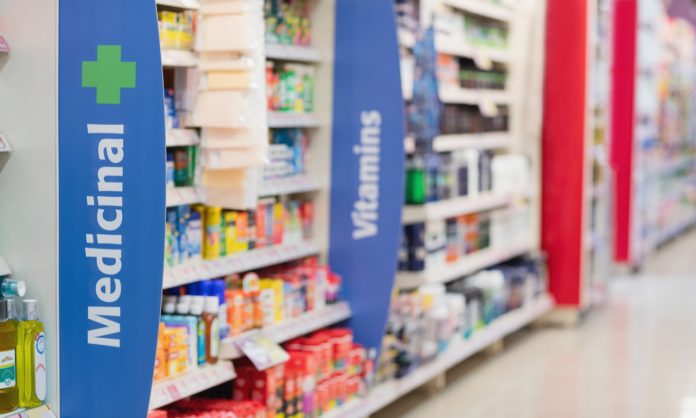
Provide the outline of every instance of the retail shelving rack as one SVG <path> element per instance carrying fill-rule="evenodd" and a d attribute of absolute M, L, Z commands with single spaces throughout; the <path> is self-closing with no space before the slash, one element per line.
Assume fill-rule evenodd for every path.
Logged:
<path fill-rule="evenodd" d="M 441 102 L 469 104 L 482 107 L 504 104 L 509 106 L 511 122 L 508 131 L 501 132 L 437 136 L 433 142 L 434 151 L 441 153 L 467 149 L 492 150 L 499 154 L 515 152 L 524 154 L 529 159 L 532 173 L 529 188 L 521 192 L 507 193 L 488 192 L 469 197 L 462 197 L 418 205 L 406 205 L 401 210 L 401 225 L 439 220 L 461 215 L 523 207 L 529 208 L 530 215 L 525 225 L 529 231 L 524 240 L 500 243 L 464 256 L 456 263 L 439 265 L 416 272 L 397 272 L 393 290 L 412 289 L 429 283 L 444 283 L 467 276 L 492 266 L 539 249 L 539 207 L 540 129 L 539 122 L 541 105 L 538 93 L 541 89 L 541 66 L 543 31 L 544 9 L 536 2 L 500 2 L 469 0 L 420 0 L 421 20 L 435 9 L 445 8 L 456 13 L 476 15 L 502 23 L 510 27 L 509 44 L 504 50 L 478 46 L 443 36 L 435 36 L 436 52 L 456 57 L 469 58 L 486 66 L 485 62 L 491 61 L 504 66 L 509 76 L 507 88 L 502 91 L 479 89 L 451 89 L 440 87 L 439 94 Z M 553 297 L 544 295 L 519 310 L 510 312 L 477 333 L 470 339 L 454 343 L 446 351 L 403 378 L 387 382 L 370 389 L 367 396 L 355 400 L 329 414 L 331 418 L 357 418 L 369 416 L 416 388 L 440 376 L 452 367 L 551 311 L 554 305 Z M 408 103 L 412 98 L 412 76 L 407 67 L 412 61 L 410 56 L 419 36 L 399 26 L 398 35 L 402 72 L 402 97 Z M 405 137 L 404 148 L 407 155 L 417 152 L 417 146 L 413 137 Z M 525 51 L 524 55 L 514 51 Z"/>
<path fill-rule="evenodd" d="M 647 257 L 660 246 L 696 223 L 696 208 L 693 197 L 695 175 L 693 119 L 688 116 L 692 113 L 694 72 L 693 65 L 694 33 L 690 23 L 666 15 L 665 6 L 662 2 L 649 0 L 619 1 L 614 17 L 616 38 L 614 43 L 615 67 L 613 82 L 617 87 L 613 95 L 613 133 L 618 139 L 612 148 L 616 175 L 616 203 L 613 217 L 616 228 L 614 239 L 615 260 L 618 264 L 636 270 L 640 268 Z M 623 80 L 618 73 L 636 73 L 635 79 Z"/>
<path fill-rule="evenodd" d="M 611 263 L 611 246 L 613 231 L 610 221 L 614 199 L 612 191 L 614 184 L 611 155 L 612 129 L 616 127 L 610 124 L 611 103 L 609 94 L 613 53 L 610 47 L 613 37 L 613 1 L 589 0 L 570 5 L 565 2 L 550 0 L 548 4 L 547 32 L 555 34 L 547 39 L 543 149 L 542 212 L 542 248 L 548 253 L 549 265 L 550 291 L 556 299 L 555 319 L 565 323 L 578 321 L 581 313 L 602 302 L 606 293 L 606 281 Z M 573 71 L 566 71 L 570 62 Z"/>
<path fill-rule="evenodd" d="M 202 280 L 250 271 L 312 256 L 318 256 L 325 261 L 329 239 L 328 230 L 328 204 L 330 183 L 330 164 L 332 128 L 332 110 L 334 6 L 332 1 L 312 2 L 312 23 L 314 36 L 310 46 L 279 44 L 266 41 L 262 48 L 264 57 L 268 61 L 312 65 L 315 70 L 315 104 L 312 113 L 269 111 L 266 116 L 268 128 L 301 128 L 308 134 L 310 142 L 310 155 L 306 174 L 258 183 L 258 197 L 302 194 L 313 201 L 315 214 L 312 241 L 261 248 L 213 260 L 205 260 L 164 269 L 163 289 L 167 289 Z M 349 319 L 352 314 L 349 302 L 342 302 L 273 326 L 249 332 L 221 341 L 220 363 L 214 366 L 206 366 L 184 375 L 155 382 L 150 400 L 150 409 L 161 407 L 236 378 L 231 360 L 242 357 L 234 341 L 258 334 L 262 334 L 279 343 Z M 167 206 L 206 202 L 206 188 L 195 186 L 169 189 L 167 195 Z M 197 144 L 199 140 L 196 129 L 180 129 L 167 132 L 167 143 L 175 146 Z M 179 64 L 174 62 L 180 77 L 195 77 L 197 57 L 193 54 Z M 200 9 L 200 3 L 191 1 L 158 1 L 158 7 L 181 9 Z M 250 1 L 246 3 L 259 8 L 263 1 Z M 195 98 L 187 98 L 184 102 L 193 103 Z M 195 91 L 186 90 L 186 94 L 195 95 Z M 162 50 L 163 59 L 169 52 Z M 246 207 L 231 207 L 231 209 L 246 209 Z"/>

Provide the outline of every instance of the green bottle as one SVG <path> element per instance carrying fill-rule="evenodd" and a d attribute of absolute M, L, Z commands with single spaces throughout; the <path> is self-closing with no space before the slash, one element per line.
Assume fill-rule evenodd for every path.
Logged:
<path fill-rule="evenodd" d="M 32 299 L 23 300 L 24 312 L 24 320 L 19 323 L 18 332 L 19 342 L 17 352 L 17 360 L 19 391 L 19 405 L 24 408 L 33 408 L 42 405 L 46 397 L 46 345 L 44 324 L 39 319 L 37 301 Z"/>
<path fill-rule="evenodd" d="M 0 299 L 0 413 L 5 413 L 17 409 L 19 405 L 16 371 L 17 324 L 10 317 L 10 305 L 6 299 Z"/>

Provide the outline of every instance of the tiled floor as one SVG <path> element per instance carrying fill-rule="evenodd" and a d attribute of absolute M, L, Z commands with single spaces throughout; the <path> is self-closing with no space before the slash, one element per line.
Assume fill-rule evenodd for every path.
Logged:
<path fill-rule="evenodd" d="M 505 350 L 494 358 L 477 357 L 448 372 L 448 385 L 442 392 L 430 397 L 423 390 L 417 391 L 378 413 L 375 418 L 679 418 L 696 418 L 696 233 L 691 233 L 670 244 L 648 263 L 639 277 L 617 278 L 613 281 L 607 307 L 593 311 L 577 328 L 550 328 L 534 331 L 526 331 L 512 338 Z"/>

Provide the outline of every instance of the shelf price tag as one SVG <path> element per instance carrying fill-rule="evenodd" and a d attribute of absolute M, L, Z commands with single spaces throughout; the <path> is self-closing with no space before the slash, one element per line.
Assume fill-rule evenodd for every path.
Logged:
<path fill-rule="evenodd" d="M 10 147 L 9 143 L 3 134 L 0 133 L 0 152 L 7 152 L 11 151 L 11 147 Z"/>
<path fill-rule="evenodd" d="M 485 71 L 489 71 L 493 69 L 493 63 L 490 57 L 480 48 L 475 47 L 473 53 L 473 58 L 475 63 L 478 68 Z"/>
<path fill-rule="evenodd" d="M 277 343 L 261 333 L 258 333 L 242 338 L 236 340 L 235 344 L 240 351 L 250 360 L 258 370 L 262 371 L 274 366 L 284 363 L 289 360 L 289 354 Z"/>
<path fill-rule="evenodd" d="M 499 110 L 497 105 L 491 98 L 487 97 L 482 97 L 479 102 L 479 108 L 482 114 L 487 117 L 494 117 L 499 114 Z"/>
<path fill-rule="evenodd" d="M 6 40 L 2 33 L 0 33 L 0 52 L 2 52 L 7 53 L 11 51 L 11 49 L 8 42 Z"/>

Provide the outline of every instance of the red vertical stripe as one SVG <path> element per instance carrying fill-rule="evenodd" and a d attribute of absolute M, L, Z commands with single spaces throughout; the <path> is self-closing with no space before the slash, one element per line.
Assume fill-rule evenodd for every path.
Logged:
<path fill-rule="evenodd" d="M 637 0 L 615 0 L 614 16 L 613 53 L 612 94 L 611 120 L 612 162 L 614 170 L 615 192 L 613 220 L 615 225 L 614 236 L 614 246 L 615 258 L 616 262 L 631 263 L 632 182 L 635 112 L 636 50 L 637 36 Z"/>
<path fill-rule="evenodd" d="M 550 290 L 559 305 L 579 306 L 581 294 L 583 251 L 583 199 L 585 150 L 587 43 L 587 0 L 548 0 L 546 62 L 544 103 L 544 116 L 542 158 L 542 248 L 548 253 Z"/>

